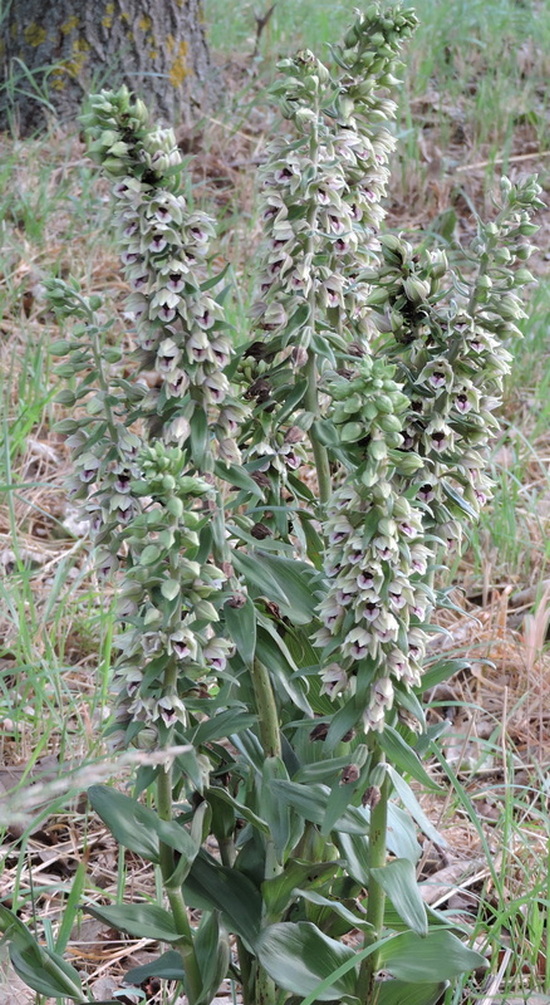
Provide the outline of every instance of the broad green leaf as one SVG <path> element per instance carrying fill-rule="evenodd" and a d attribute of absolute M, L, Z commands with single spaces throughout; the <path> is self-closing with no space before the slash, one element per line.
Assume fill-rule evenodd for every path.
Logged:
<path fill-rule="evenodd" d="M 316 989 L 319 982 L 330 976 L 341 964 L 355 959 L 355 950 L 325 935 L 314 925 L 308 922 L 294 923 L 277 923 L 264 929 L 256 945 L 256 951 L 262 965 L 278 986 L 297 995 L 306 995 Z M 317 1001 L 335 1001 L 346 995 L 354 996 L 356 976 L 352 969 L 318 994 Z"/>
<path fill-rule="evenodd" d="M 181 772 L 186 775 L 193 787 L 201 794 L 203 790 L 205 781 L 204 774 L 198 761 L 198 750 L 189 744 L 175 759 L 175 763 Z"/>
<path fill-rule="evenodd" d="M 156 829 L 157 817 L 155 813 L 135 800 L 122 794 L 115 790 L 103 785 L 93 785 L 88 790 L 88 797 L 93 808 L 104 822 L 119 843 L 153 863 L 159 864 L 159 839 Z"/>
<path fill-rule="evenodd" d="M 288 608 L 289 602 L 286 593 L 281 590 L 276 580 L 262 567 L 257 558 L 253 558 L 238 549 L 232 552 L 232 561 L 238 571 L 243 575 L 248 586 L 254 588 L 259 595 L 264 596 L 269 600 Z"/>
<path fill-rule="evenodd" d="M 435 981 L 451 980 L 463 973 L 487 967 L 487 961 L 481 954 L 468 948 L 451 932 L 444 930 L 435 930 L 422 937 L 413 932 L 408 932 L 398 935 L 382 947 L 380 951 L 381 966 L 394 977 L 400 980 L 423 984 L 428 977 Z"/>
<path fill-rule="evenodd" d="M 290 335 L 299 330 L 305 325 L 309 318 L 311 313 L 311 305 L 305 301 L 303 301 L 290 318 L 286 327 L 282 332 L 283 340 L 283 345 L 287 345 Z"/>
<path fill-rule="evenodd" d="M 439 483 L 444 493 L 456 504 L 459 509 L 475 521 L 478 519 L 478 515 L 476 511 L 459 492 L 456 491 L 451 484 L 442 479 Z"/>
<path fill-rule="evenodd" d="M 216 911 L 203 915 L 194 939 L 194 947 L 202 979 L 202 991 L 195 1005 L 209 1005 L 219 986 L 226 976 L 230 961 L 230 953 L 229 944 L 226 933 L 220 925 L 219 915 Z"/>
<path fill-rule="evenodd" d="M 432 824 L 420 806 L 412 789 L 402 777 L 391 765 L 387 765 L 386 769 L 391 779 L 397 794 L 407 810 L 428 838 L 436 844 L 446 848 L 447 843 L 445 839 L 436 829 Z"/>
<path fill-rule="evenodd" d="M 262 558 L 255 553 L 258 540 L 254 535 L 237 524 L 227 522 L 226 528 L 231 537 L 240 542 L 236 547 L 240 547 L 241 541 L 248 546 L 246 550 L 249 557 L 254 555 L 254 560 L 261 566 Z M 292 546 L 276 537 L 272 538 L 268 537 L 262 540 L 262 549 L 263 553 L 272 552 L 280 553 L 284 552 L 291 556 L 294 550 Z M 265 506 L 255 507 L 248 510 L 249 515 L 264 513 L 268 508 L 276 520 L 282 520 L 284 515 L 285 527 L 285 533 L 288 519 L 288 511 L 286 507 Z"/>
<path fill-rule="evenodd" d="M 353 784 L 341 784 L 340 779 L 338 779 L 333 782 L 327 802 L 327 807 L 321 829 L 322 836 L 326 836 L 336 827 L 338 822 L 351 803 L 357 786 Z"/>
<path fill-rule="evenodd" d="M 275 779 L 272 783 L 272 788 L 276 797 L 284 800 L 302 815 L 305 819 L 322 826 L 325 816 L 330 790 L 327 786 L 321 784 L 303 785 L 294 782 Z M 368 819 L 363 810 L 355 807 L 349 807 L 335 823 L 334 830 L 347 833 L 364 835 L 368 829 Z"/>
<path fill-rule="evenodd" d="M 398 858 L 407 858 L 414 864 L 419 860 L 422 851 L 414 824 L 409 815 L 391 800 L 388 805 L 388 821 L 386 843 L 389 852 Z"/>
<path fill-rule="evenodd" d="M 229 735 L 251 727 L 256 721 L 257 717 L 243 709 L 230 708 L 222 711 L 198 725 L 192 736 L 192 742 L 196 747 L 220 738 L 225 738 Z"/>
<path fill-rule="evenodd" d="M 180 857 L 172 877 L 172 883 L 178 885 L 182 883 L 199 851 L 202 837 L 202 828 L 198 827 L 199 840 L 195 840 L 184 827 L 176 821 L 163 821 L 157 817 L 156 819 L 155 828 L 162 842 L 180 853 Z M 203 807 L 198 807 L 200 812 Z M 201 815 L 205 813 L 205 807 Z"/>
<path fill-rule="evenodd" d="M 340 776 L 342 771 L 350 762 L 350 755 L 348 754 L 335 758 L 323 760 L 302 765 L 297 773 L 293 777 L 293 781 L 306 784 L 320 782 L 329 785 Z M 308 743 L 313 742 L 308 739 Z M 320 720 L 315 719 L 316 723 Z"/>
<path fill-rule="evenodd" d="M 307 380 L 297 381 L 289 393 L 285 396 L 284 404 L 277 415 L 278 428 L 282 428 L 283 424 L 290 415 L 295 411 L 296 407 L 300 402 L 304 396 L 307 386 Z"/>
<path fill-rule="evenodd" d="M 331 900 L 323 896 L 308 888 L 307 890 L 295 889 L 294 894 L 305 900 L 320 906 L 326 907 L 335 912 L 339 917 L 348 922 L 351 927 L 356 928 L 362 931 L 373 927 L 370 923 L 366 921 L 365 916 L 359 913 L 355 914 L 351 911 L 343 904 L 338 901 Z"/>
<path fill-rule="evenodd" d="M 469 661 L 458 659 L 448 659 L 446 660 L 439 660 L 426 668 L 422 675 L 421 691 L 425 692 L 436 686 L 437 684 L 447 680 L 456 673 L 470 666 Z"/>
<path fill-rule="evenodd" d="M 261 489 L 251 476 L 247 472 L 244 468 L 231 465 L 225 465 L 223 462 L 217 461 L 214 466 L 216 476 L 232 485 L 237 487 L 260 499 L 262 498 L 263 494 Z"/>
<path fill-rule="evenodd" d="M 350 834 L 339 832 L 333 837 L 340 851 L 341 860 L 345 863 L 345 872 L 363 886 L 368 887 L 370 875 L 368 863 L 369 859 L 368 854 L 369 844 L 368 837 L 364 835 Z"/>
<path fill-rule="evenodd" d="M 362 714 L 363 710 L 363 706 L 356 694 L 350 699 L 335 713 L 333 713 L 331 722 L 324 746 L 327 754 L 331 753 L 349 730 L 354 728 Z"/>
<path fill-rule="evenodd" d="M 277 800 L 272 789 L 272 781 L 276 779 L 288 780 L 288 774 L 282 759 L 277 757 L 269 757 L 264 760 L 262 775 L 262 783 L 260 787 L 260 811 L 262 816 L 267 822 L 271 839 L 276 853 L 278 863 L 282 865 L 284 860 L 284 854 L 290 838 L 290 809 L 287 803 Z"/>
<path fill-rule="evenodd" d="M 204 467 L 204 461 L 209 437 L 209 433 L 207 417 L 203 407 L 200 403 L 196 402 L 194 411 L 190 421 L 191 443 L 191 454 L 194 463 L 200 471 Z"/>
<path fill-rule="evenodd" d="M 141 903 L 106 906 L 86 905 L 85 910 L 98 920 L 117 930 L 138 938 L 148 938 L 170 943 L 178 941 L 183 936 L 177 932 L 174 921 L 170 913 L 157 905 Z"/>
<path fill-rule="evenodd" d="M 261 568 L 267 568 L 274 579 L 288 598 L 288 604 L 283 606 L 283 612 L 294 624 L 301 625 L 309 624 L 314 618 L 319 598 L 315 594 L 316 583 L 319 579 L 319 574 L 311 565 L 300 561 L 262 553 L 258 553 L 257 558 Z"/>
<path fill-rule="evenodd" d="M 379 983 L 376 1001 L 378 1005 L 436 1005 L 448 985 L 447 981 L 436 983 L 416 984 L 395 980 L 386 980 Z"/>
<path fill-rule="evenodd" d="M 388 822 L 386 842 L 388 851 L 398 858 L 406 858 L 414 865 L 419 859 L 422 847 L 418 844 L 416 829 L 408 814 L 390 801 L 388 805 Z M 341 829 L 334 833 L 334 838 L 340 850 L 342 859 L 346 861 L 346 869 L 355 880 L 363 885 L 368 886 L 369 879 L 368 838 L 365 834 L 345 833 Z"/>
<path fill-rule="evenodd" d="M 428 931 L 428 923 L 426 909 L 418 888 L 414 866 L 407 858 L 393 860 L 383 867 L 370 869 L 371 875 L 383 889 L 402 920 L 418 935 L 425 936 Z"/>
<path fill-rule="evenodd" d="M 262 833 L 269 834 L 269 828 L 268 824 L 248 807 L 240 802 L 226 789 L 222 788 L 212 787 L 206 792 L 206 799 L 210 802 L 212 796 L 219 801 L 225 802 L 228 806 L 233 808 L 235 815 L 245 820 Z"/>
<path fill-rule="evenodd" d="M 294 704 L 307 715 L 311 715 L 311 708 L 302 690 L 299 671 L 282 637 L 278 634 L 269 620 L 258 613 L 259 629 L 257 639 L 257 654 L 259 659 L 270 672 L 276 681 Z"/>
<path fill-rule="evenodd" d="M 40 947 L 23 922 L 8 908 L 0 903 L 0 931 L 5 936 L 5 940 L 13 943 L 20 951 L 32 947 L 39 951 Z"/>
<path fill-rule="evenodd" d="M 191 870 L 184 884 L 184 892 L 189 905 L 203 909 L 213 909 L 219 911 L 227 929 L 240 936 L 252 947 L 256 941 L 260 928 L 262 903 L 259 891 L 246 876 L 234 869 L 224 867 L 202 850 L 195 860 Z"/>
<path fill-rule="evenodd" d="M 306 879 L 310 885 L 319 881 L 325 883 L 327 874 L 334 875 L 339 863 L 333 862 L 314 863 L 291 860 L 286 863 L 284 870 L 280 875 L 264 881 L 261 888 L 262 893 L 269 917 L 277 918 L 281 916 L 283 912 L 298 895 L 302 896 L 302 892 L 296 888 Z"/>
<path fill-rule="evenodd" d="M 249 666 L 253 663 L 256 649 L 256 611 L 252 600 L 248 597 L 242 607 L 232 607 L 229 601 L 224 607 L 225 624 L 228 632 L 237 649 L 244 663 Z"/>
<path fill-rule="evenodd" d="M 19 948 L 13 942 L 10 946 L 10 958 L 14 969 L 20 978 L 32 989 L 47 997 L 81 999 L 83 994 L 82 986 L 78 972 L 59 956 L 36 944 Z"/>
<path fill-rule="evenodd" d="M 421 763 L 416 753 L 393 727 L 386 725 L 384 729 L 380 734 L 379 741 L 380 746 L 388 756 L 389 761 L 401 771 L 410 775 L 431 791 L 441 794 L 445 794 L 445 790 L 440 787 L 428 774 Z"/>
<path fill-rule="evenodd" d="M 184 980 L 185 974 L 183 967 L 181 954 L 175 950 L 169 950 L 156 959 L 147 964 L 130 969 L 124 976 L 124 983 L 139 985 L 150 977 L 154 976 L 168 980 Z"/>
<path fill-rule="evenodd" d="M 235 811 L 228 800 L 219 797 L 220 787 L 216 786 L 211 786 L 206 792 L 205 797 L 211 810 L 210 829 L 218 842 L 223 841 L 230 837 L 233 833 L 236 823 L 236 816 Z"/>

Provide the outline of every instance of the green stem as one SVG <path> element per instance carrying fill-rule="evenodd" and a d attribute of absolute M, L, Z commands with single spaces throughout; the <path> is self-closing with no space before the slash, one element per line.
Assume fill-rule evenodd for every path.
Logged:
<path fill-rule="evenodd" d="M 274 981 L 269 976 L 263 968 L 259 966 L 257 972 L 255 984 L 256 992 L 255 1001 L 254 1005 L 276 1005 L 278 995 L 276 989 Z"/>
<path fill-rule="evenodd" d="M 313 452 L 317 476 L 320 502 L 324 504 L 329 500 L 332 492 L 332 482 L 329 463 L 328 453 L 325 446 L 320 443 L 312 426 L 309 431 L 309 436 Z M 304 368 L 307 381 L 307 386 L 304 401 L 307 410 L 317 419 L 320 414 L 318 399 L 318 377 L 315 354 L 309 349 L 307 362 Z"/>
<path fill-rule="evenodd" d="M 253 968 L 251 955 L 244 945 L 241 939 L 237 937 L 237 952 L 239 963 L 241 990 L 243 1005 L 255 1005 L 254 992 L 254 983 L 252 977 Z"/>
<path fill-rule="evenodd" d="M 382 783 L 378 802 L 371 808 L 369 831 L 368 870 L 386 866 L 387 850 L 387 821 L 390 780 L 386 774 Z M 368 887 L 368 898 L 366 919 L 372 926 L 365 936 L 365 949 L 381 938 L 384 926 L 385 892 L 377 881 L 370 875 Z M 374 1003 L 373 988 L 375 974 L 380 968 L 380 952 L 375 952 L 362 961 L 358 982 L 358 996 L 361 1002 Z M 385 757 L 376 743 L 372 753 L 372 763 L 373 769 L 385 763 Z"/>
<path fill-rule="evenodd" d="M 282 752 L 276 703 L 268 671 L 258 660 L 254 660 L 251 670 L 251 676 L 259 725 L 260 740 L 266 757 L 281 757 Z"/>
<path fill-rule="evenodd" d="M 174 853 L 172 848 L 164 842 L 160 841 L 159 851 L 160 867 L 164 888 L 169 902 L 176 929 L 182 937 L 175 944 L 175 948 L 180 952 L 185 973 L 185 990 L 190 1005 L 198 1000 L 202 991 L 202 979 L 193 941 L 193 930 L 190 924 L 181 885 L 174 886 L 172 879 L 175 868 Z M 172 820 L 172 768 L 161 768 L 157 780 L 157 808 L 160 819 L 167 821 Z M 177 674 L 176 661 L 171 661 L 164 673 L 164 691 L 168 694 L 174 690 Z"/>

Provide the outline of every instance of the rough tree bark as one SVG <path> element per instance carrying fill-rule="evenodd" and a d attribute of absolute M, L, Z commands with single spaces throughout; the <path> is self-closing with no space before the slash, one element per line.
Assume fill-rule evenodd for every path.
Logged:
<path fill-rule="evenodd" d="M 86 92 L 101 87 L 116 87 L 123 83 L 142 97 L 165 124 L 189 126 L 207 100 L 212 76 L 205 36 L 201 0 L 10 0 L 4 14 L 0 61 L 0 128 L 12 123 L 22 136 L 43 128 L 50 115 L 56 114 L 63 120 L 75 118 Z"/>

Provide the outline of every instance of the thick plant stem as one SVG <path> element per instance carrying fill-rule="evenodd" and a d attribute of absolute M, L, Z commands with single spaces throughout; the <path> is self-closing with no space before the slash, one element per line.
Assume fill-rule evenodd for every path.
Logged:
<path fill-rule="evenodd" d="M 387 774 L 381 784 L 377 801 L 373 801 L 370 818 L 368 864 L 370 869 L 385 867 L 387 854 L 386 846 L 388 803 L 390 788 L 390 780 Z M 369 879 L 367 911 L 366 919 L 372 927 L 365 936 L 365 948 L 379 940 L 382 935 L 384 921 L 385 893 L 379 883 L 371 875 Z M 374 952 L 362 962 L 358 984 L 358 996 L 361 1002 L 374 1005 L 376 998 L 373 994 L 373 986 L 375 974 L 380 967 L 380 959 L 379 952 Z M 384 756 L 377 744 L 372 752 L 373 760 L 373 768 L 384 765 L 385 760 Z"/>
<path fill-rule="evenodd" d="M 258 717 L 260 740 L 266 758 L 273 757 L 281 757 L 282 752 L 276 703 L 268 671 L 262 663 L 255 659 L 251 667 L 251 673 L 256 709 Z M 262 967 L 258 963 L 255 975 L 254 984 L 254 1005 L 276 1005 L 277 999 L 277 991 L 273 981 Z M 266 844 L 266 879 L 272 875 L 271 866 L 273 855 L 272 843 L 268 840 Z"/>
<path fill-rule="evenodd" d="M 260 738 L 265 757 L 281 757 L 282 752 L 276 703 L 268 671 L 258 660 L 254 660 L 251 670 L 251 676 L 257 713 L 258 717 Z"/>
<path fill-rule="evenodd" d="M 276 1005 L 278 996 L 274 982 L 262 967 L 259 966 L 255 984 L 256 988 L 255 1005 Z"/>
<path fill-rule="evenodd" d="M 176 929 L 181 934 L 181 938 L 175 945 L 181 956 L 185 973 L 185 988 L 189 1005 L 193 1005 L 200 997 L 202 990 L 202 979 L 193 941 L 193 933 L 189 920 L 186 906 L 180 884 L 174 885 L 172 879 L 174 873 L 175 865 L 173 849 L 161 840 L 159 850 L 160 866 L 163 883 L 170 906 Z M 172 769 L 162 767 L 157 778 L 157 807 L 159 816 L 162 820 L 170 821 L 173 815 L 172 806 Z M 166 693 L 170 693 L 174 686 L 177 669 L 174 662 L 166 668 L 164 681 Z"/>
<path fill-rule="evenodd" d="M 309 432 L 317 476 L 320 502 L 324 505 L 329 499 L 332 492 L 332 483 L 329 462 L 328 453 L 324 445 L 319 442 L 313 428 Z M 309 349 L 307 364 L 304 368 L 307 380 L 307 385 L 305 397 L 305 404 L 308 411 L 317 418 L 319 414 L 317 379 L 317 370 L 315 354 Z"/>

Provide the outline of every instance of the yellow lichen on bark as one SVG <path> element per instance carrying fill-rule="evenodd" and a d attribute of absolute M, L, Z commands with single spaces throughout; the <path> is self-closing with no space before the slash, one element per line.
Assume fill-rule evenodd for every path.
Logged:
<path fill-rule="evenodd" d="M 171 33 L 166 36 L 166 50 L 168 53 L 172 53 L 175 47 L 176 42 L 174 37 Z"/>
<path fill-rule="evenodd" d="M 53 71 L 50 77 L 50 86 L 54 89 L 60 91 L 65 87 L 65 77 L 68 76 L 74 78 L 78 77 L 86 62 L 91 46 L 84 38 L 76 38 L 71 47 L 71 59 L 63 60 L 59 64 Z"/>
<path fill-rule="evenodd" d="M 150 17 L 146 15 L 142 15 L 138 21 L 138 27 L 145 33 L 150 32 L 152 25 L 152 21 Z"/>
<path fill-rule="evenodd" d="M 188 47 L 186 41 L 181 41 L 178 46 L 176 52 L 176 56 L 170 68 L 169 75 L 170 81 L 174 87 L 180 87 L 188 73 L 188 68 L 186 55 Z"/>
<path fill-rule="evenodd" d="M 26 26 L 23 33 L 26 43 L 31 46 L 36 47 L 42 44 L 46 41 L 47 35 L 46 29 L 34 22 L 32 22 Z"/>
<path fill-rule="evenodd" d="M 113 22 L 113 18 L 115 7 L 114 3 L 107 3 L 105 9 L 105 13 L 102 19 L 102 25 L 107 29 L 111 29 Z M 128 15 L 122 14 L 120 19 L 127 19 Z"/>
<path fill-rule="evenodd" d="M 60 27 L 61 32 L 65 35 L 69 34 L 79 26 L 79 19 L 75 14 L 66 20 Z"/>

